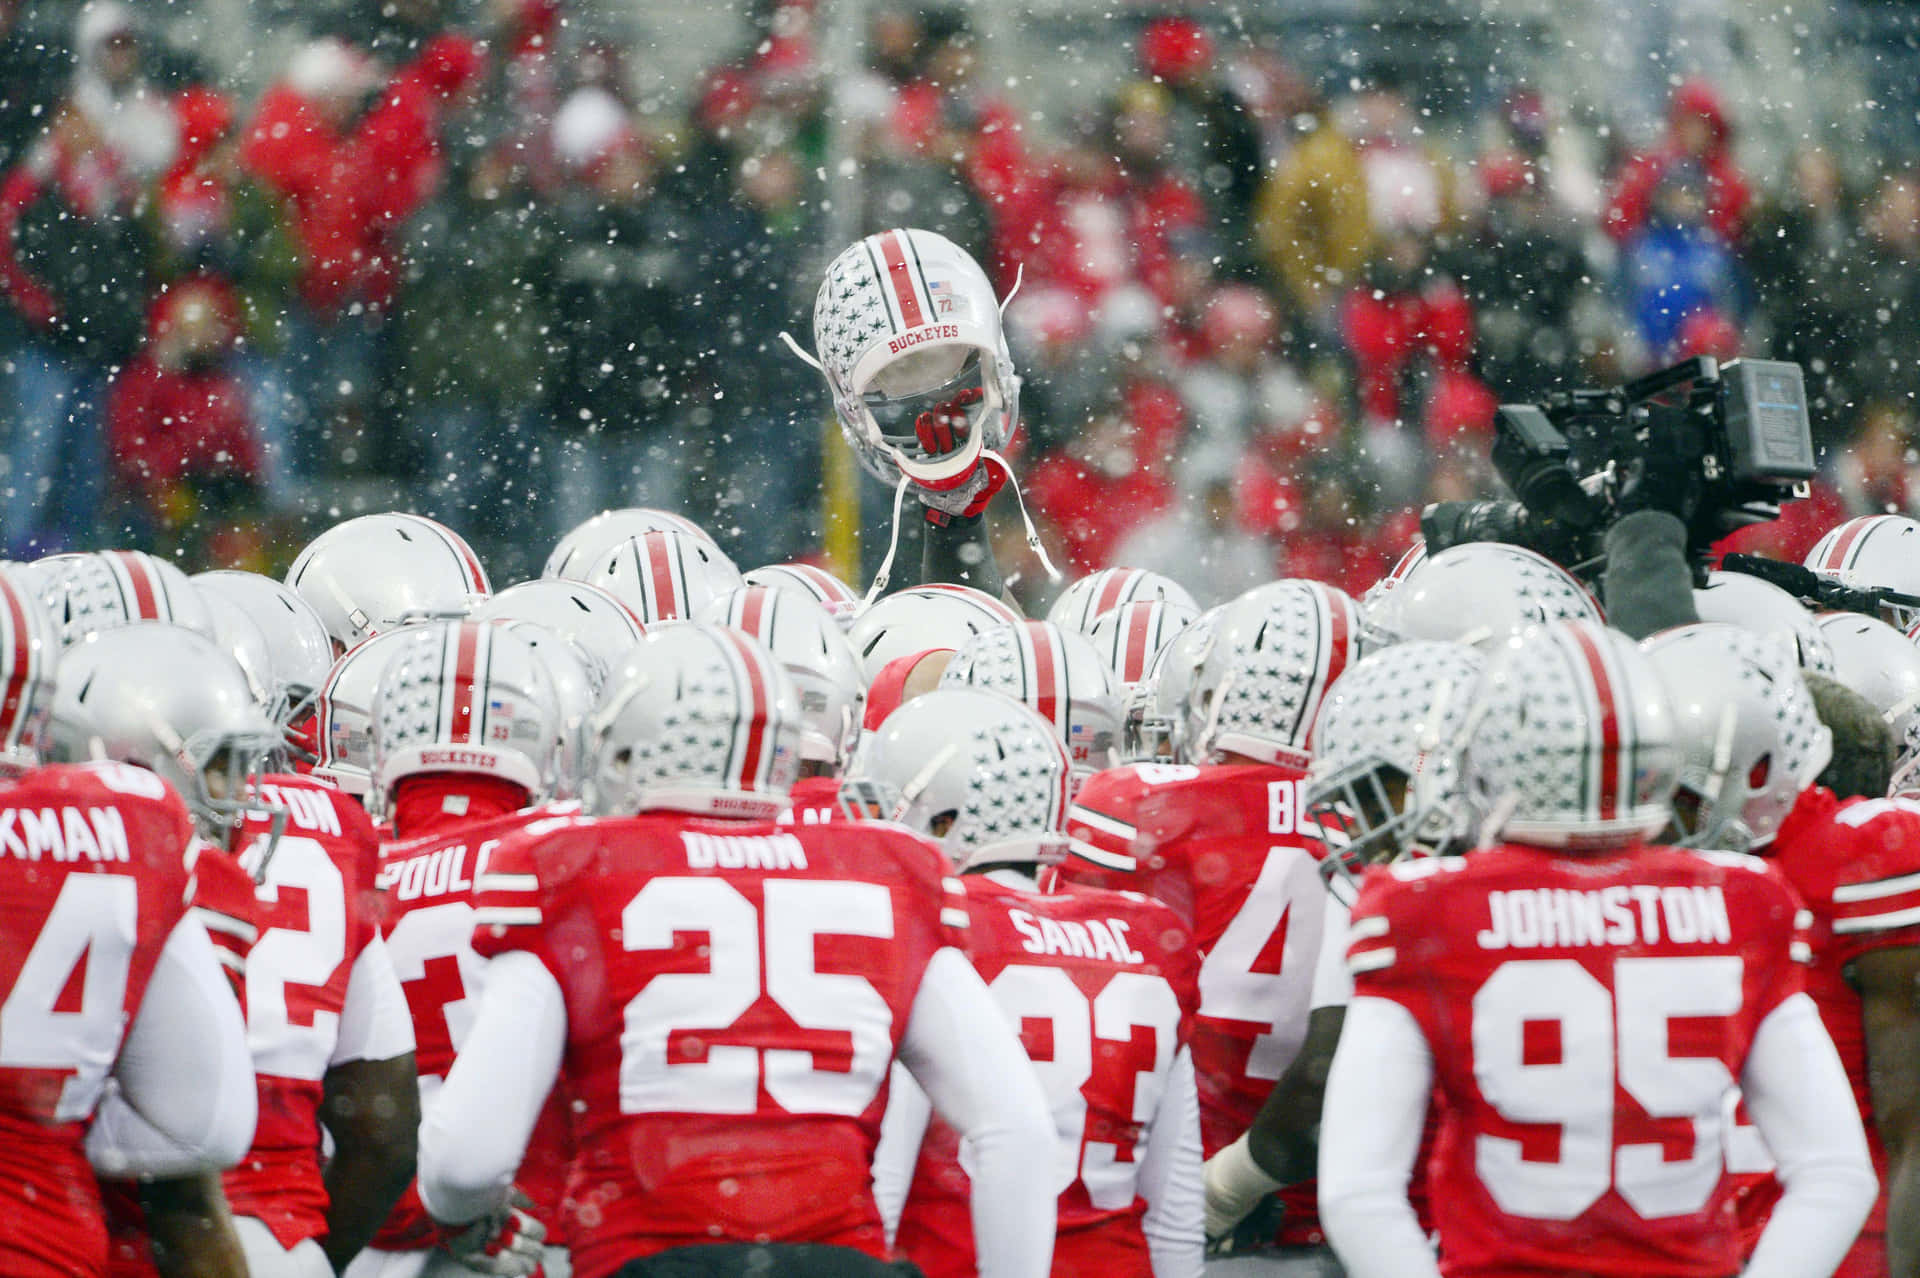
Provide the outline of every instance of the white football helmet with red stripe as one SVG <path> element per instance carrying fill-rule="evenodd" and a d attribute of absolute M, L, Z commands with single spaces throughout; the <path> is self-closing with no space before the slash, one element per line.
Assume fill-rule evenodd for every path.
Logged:
<path fill-rule="evenodd" d="M 813 311 L 817 365 L 824 374 L 844 436 L 866 469 L 893 488 L 905 476 L 920 484 L 946 485 L 971 471 L 984 451 L 1003 449 L 1016 432 L 1020 383 L 1003 334 L 1000 305 L 984 272 L 965 251 L 942 235 L 924 229 L 894 229 L 871 235 L 845 250 L 829 265 Z M 969 414 L 970 428 L 954 449 L 937 455 L 926 452 L 915 432 L 915 417 L 963 389 L 978 389 L 982 397 Z"/>
<path fill-rule="evenodd" d="M 408 627 L 375 684 L 372 723 L 373 779 L 369 807 L 378 817 L 389 810 L 395 789 L 404 778 L 431 773 L 473 774 L 502 779 L 527 791 L 530 802 L 545 801 L 554 791 L 561 729 L 548 665 L 525 639 L 504 625 L 461 620 Z"/>
<path fill-rule="evenodd" d="M 588 769 L 581 796 L 588 811 L 596 815 L 627 815 L 647 809 L 767 820 L 785 809 L 798 770 L 801 717 L 798 694 L 774 655 L 756 640 L 732 628 L 694 621 L 653 629 L 613 677 L 590 724 Z"/>
<path fill-rule="evenodd" d="M 60 652 L 59 638 L 41 603 L 17 565 L 0 566 L 0 778 L 19 775 L 38 765 L 55 687 L 55 668 Z"/>
<path fill-rule="evenodd" d="M 588 724 L 609 679 L 611 668 L 583 646 L 533 621 L 500 620 L 489 623 L 506 630 L 527 643 L 541 661 L 552 681 L 559 733 L 555 780 L 552 796 L 561 799 L 576 799 L 584 766 Z"/>
<path fill-rule="evenodd" d="M 1529 845 L 1603 848 L 1628 843 L 1655 834 L 1668 823 L 1680 762 L 1666 689 L 1646 656 L 1625 636 L 1588 621 L 1545 625 L 1510 638 L 1492 655 L 1482 687 L 1487 708 L 1468 741 L 1469 778 L 1494 834 Z"/>
<path fill-rule="evenodd" d="M 956 649 L 974 634 L 1023 620 L 1015 610 L 991 595 L 963 585 L 940 583 L 914 587 L 881 597 L 854 620 L 846 636 L 869 684 L 892 659 L 932 649 Z"/>
<path fill-rule="evenodd" d="M 581 579 L 608 592 L 634 612 L 643 623 L 694 618 L 718 596 L 743 586 L 743 580 L 733 562 L 711 543 L 682 533 L 655 530 L 616 544 Z"/>
<path fill-rule="evenodd" d="M 1882 588 L 1920 597 L 1920 521 L 1900 515 L 1871 515 L 1849 519 L 1827 532 L 1808 554 L 1804 565 L 1816 573 L 1853 589 Z M 1920 621 L 1920 608 L 1883 604 L 1883 617 L 1902 630 Z"/>
<path fill-rule="evenodd" d="M 373 698 L 383 671 L 412 637 L 408 625 L 381 632 L 337 658 L 314 698 L 314 744 L 316 759 L 311 774 L 350 794 L 363 797 L 370 792 L 373 766 Z"/>
<path fill-rule="evenodd" d="M 433 520 L 406 513 L 388 512 L 354 518 L 332 527 L 311 541 L 297 556 L 284 581 L 318 612 L 334 641 L 343 651 L 406 621 L 467 612 L 475 599 L 491 595 L 491 586 L 477 555 L 461 536 Z"/>
<path fill-rule="evenodd" d="M 1113 766 L 1122 731 L 1121 703 L 1110 671 L 1086 636 L 1046 621 L 1026 621 L 983 631 L 960 644 L 942 676 L 940 687 L 981 687 L 1010 696 L 1037 712 L 1067 747 L 1075 776 L 1083 777 Z"/>
<path fill-rule="evenodd" d="M 655 508 L 628 507 L 601 512 L 572 529 L 556 544 L 542 571 L 542 578 L 584 580 L 613 548 L 630 539 L 655 531 L 680 533 L 717 546 L 708 532 L 694 521 L 676 513 Z"/>
<path fill-rule="evenodd" d="M 802 594 L 819 604 L 843 627 L 850 624 L 862 601 L 859 594 L 833 574 L 811 564 L 791 563 L 764 566 L 745 572 L 744 579 L 748 585 L 766 586 Z"/>
<path fill-rule="evenodd" d="M 765 644 L 792 679 L 800 699 L 803 723 L 800 741 L 801 759 L 837 776 L 843 769 L 859 735 L 865 707 L 866 682 L 845 636 L 825 609 L 795 591 L 749 585 L 713 600 L 700 619 L 740 630 Z"/>
<path fill-rule="evenodd" d="M 1899 631 L 1875 618 L 1848 612 L 1823 614 L 1815 621 L 1834 654 L 1833 677 L 1872 703 L 1892 729 L 1896 752 L 1892 791 L 1910 791 L 1920 779 L 1920 648 Z"/>
<path fill-rule="evenodd" d="M 182 626 L 212 639 L 214 623 L 204 601 L 185 574 L 170 563 L 143 552 L 118 550 L 59 557 L 46 561 L 38 574 L 42 601 L 63 645 L 69 646 L 92 634 L 140 621 L 156 621 Z"/>
<path fill-rule="evenodd" d="M 1423 536 L 1416 535 L 1412 543 L 1395 562 L 1388 572 L 1366 590 L 1360 601 L 1363 609 L 1369 612 L 1379 605 L 1383 599 L 1428 558 L 1428 548 Z"/>
<path fill-rule="evenodd" d="M 1063 829 L 1070 798 L 1071 767 L 1063 744 L 1051 727 L 1026 705 L 984 688 L 943 686 L 896 709 L 879 729 L 863 737 L 840 791 L 851 806 L 899 822 L 940 842 L 957 871 L 997 862 L 1059 862 L 1071 844 Z"/>
<path fill-rule="evenodd" d="M 1203 613 L 1168 643 L 1154 660 L 1145 679 L 1132 689 L 1123 705 L 1123 737 L 1121 757 L 1123 762 L 1192 762 L 1188 752 L 1188 700 L 1195 677 L 1211 641 L 1213 627 L 1225 605 L 1217 605 Z"/>
<path fill-rule="evenodd" d="M 584 582 L 559 579 L 543 579 L 517 584 L 482 602 L 472 613 L 473 619 L 484 621 L 525 621 L 537 624 L 575 643 L 607 672 L 620 663 L 644 635 L 644 626 L 634 611 L 609 591 Z"/>
<path fill-rule="evenodd" d="M 1168 601 L 1198 612 L 1198 607 L 1190 592 L 1171 578 L 1152 571 L 1121 567 L 1112 567 L 1097 571 L 1072 583 L 1049 608 L 1047 621 L 1090 635 L 1101 617 L 1124 604 L 1140 601 Z"/>
<path fill-rule="evenodd" d="M 284 725 L 303 712 L 323 682 L 334 661 L 331 636 L 316 611 L 301 596 L 282 583 L 262 575 L 245 571 L 219 570 L 194 575 L 190 580 L 209 602 L 218 597 L 247 615 L 266 638 L 271 692 L 268 715 Z"/>
<path fill-rule="evenodd" d="M 1785 589 L 1746 573 L 1710 571 L 1704 587 L 1693 590 L 1694 608 L 1703 622 L 1725 623 L 1772 640 L 1791 656 L 1800 668 L 1831 676 L 1834 670 L 1834 658 L 1831 646 L 1821 632 L 1811 611 Z"/>
<path fill-rule="evenodd" d="M 1459 642 L 1488 647 L 1529 626 L 1559 621 L 1601 621 L 1600 610 L 1589 593 L 1563 568 L 1541 555 L 1517 546 L 1487 542 L 1456 545 L 1426 557 L 1366 614 L 1370 639 L 1381 643 L 1418 639 Z"/>
<path fill-rule="evenodd" d="M 1304 770 L 1311 759 L 1310 742 L 1313 725 L 1327 691 L 1363 653 L 1359 607 L 1344 591 L 1324 583 L 1288 579 L 1253 589 L 1227 605 L 1219 614 L 1187 698 L 1188 761 L 1214 764 L 1230 753 Z"/>
<path fill-rule="evenodd" d="M 1819 719 L 1811 696 L 1784 648 L 1768 639 L 1727 624 L 1705 623 L 1676 627 L 1646 640 L 1641 646 L 1668 691 L 1679 757 L 1679 781 L 1675 803 L 1676 822 L 1685 846 L 1745 852 L 1768 845 L 1803 790 L 1814 782 L 1831 757 L 1831 732 Z"/>
<path fill-rule="evenodd" d="M 1116 676 L 1123 701 L 1146 679 L 1160 651 L 1198 618 L 1199 610 L 1172 600 L 1136 600 L 1106 612 L 1094 625 L 1090 637 L 1095 649 Z"/>

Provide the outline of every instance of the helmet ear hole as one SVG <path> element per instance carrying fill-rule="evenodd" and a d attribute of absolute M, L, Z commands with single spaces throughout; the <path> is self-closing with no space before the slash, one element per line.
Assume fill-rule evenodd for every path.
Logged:
<path fill-rule="evenodd" d="M 1757 790 L 1763 788 L 1767 783 L 1771 769 L 1771 754 L 1767 753 L 1757 759 L 1750 769 L 1747 779 L 1748 789 Z"/>

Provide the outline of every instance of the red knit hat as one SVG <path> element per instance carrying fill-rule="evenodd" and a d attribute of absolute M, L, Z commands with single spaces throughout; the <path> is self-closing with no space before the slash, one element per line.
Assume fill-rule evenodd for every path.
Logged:
<path fill-rule="evenodd" d="M 1182 17 L 1164 17 L 1149 23 L 1142 33 L 1139 48 L 1140 65 L 1145 74 L 1167 81 L 1180 80 L 1211 67 L 1215 56 L 1214 44 L 1206 30 L 1195 20 Z"/>

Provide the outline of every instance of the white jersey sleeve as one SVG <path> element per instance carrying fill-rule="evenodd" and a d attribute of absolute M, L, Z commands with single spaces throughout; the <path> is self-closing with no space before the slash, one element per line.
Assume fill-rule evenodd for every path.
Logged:
<path fill-rule="evenodd" d="M 340 1065 L 358 1061 L 384 1061 L 408 1054 L 415 1049 L 414 1030 L 405 994 L 384 940 L 377 933 L 358 955 L 350 972 L 335 1045 L 329 1065 Z"/>
<path fill-rule="evenodd" d="M 909 1072 L 896 1061 L 891 1070 L 889 1097 L 874 1158 L 873 1171 L 874 1192 L 889 1246 L 893 1245 L 911 1185 L 921 1146 L 933 1112 L 930 1101 Z"/>
<path fill-rule="evenodd" d="M 1321 944 L 1314 972 L 1309 1004 L 1310 1011 L 1333 1006 L 1343 1007 L 1351 1003 L 1354 993 L 1354 980 L 1345 960 L 1349 942 L 1350 906 L 1339 900 L 1335 893 L 1327 894 L 1325 918 Z"/>
<path fill-rule="evenodd" d="M 1201 1278 L 1205 1243 L 1202 1154 L 1196 1081 L 1190 1051 L 1183 1047 L 1176 1056 L 1151 1125 L 1141 1163 L 1138 1186 L 1147 1203 L 1141 1226 L 1148 1242 L 1154 1278 Z"/>

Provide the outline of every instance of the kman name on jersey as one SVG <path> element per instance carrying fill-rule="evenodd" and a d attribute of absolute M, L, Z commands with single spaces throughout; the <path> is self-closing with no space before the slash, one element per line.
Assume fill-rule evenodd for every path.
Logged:
<path fill-rule="evenodd" d="M 83 859 L 95 862 L 130 862 L 130 851 L 124 820 L 119 810 L 111 807 L 68 807 L 25 808 L 0 807 L 0 849 L 19 860 L 73 862 Z"/>

